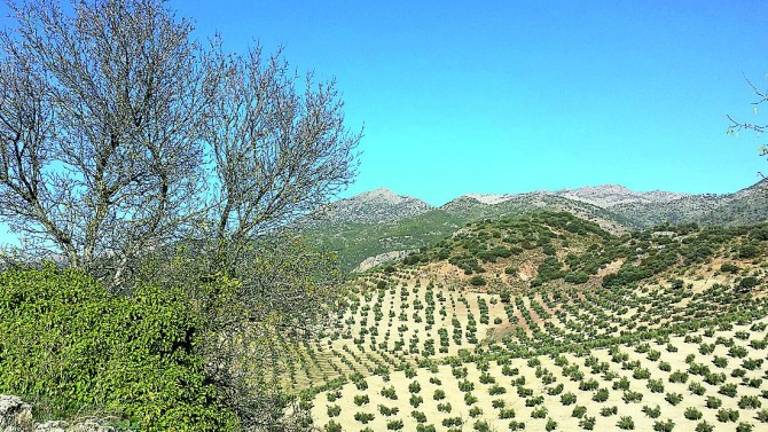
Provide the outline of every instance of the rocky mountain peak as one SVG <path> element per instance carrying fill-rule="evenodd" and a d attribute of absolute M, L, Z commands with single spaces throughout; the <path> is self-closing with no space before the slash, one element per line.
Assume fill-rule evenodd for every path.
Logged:
<path fill-rule="evenodd" d="M 322 210 L 320 217 L 334 223 L 343 222 L 377 223 L 394 221 L 420 214 L 429 210 L 432 206 L 421 200 L 407 196 L 399 195 L 386 188 L 379 188 L 331 203 Z"/>
<path fill-rule="evenodd" d="M 640 192 L 634 191 L 622 185 L 616 184 L 603 184 L 603 185 L 580 187 L 582 188 L 569 189 L 553 192 L 557 195 L 606 208 L 621 204 L 640 203 L 660 203 L 669 202 L 687 196 L 684 194 L 657 190 L 646 192 Z"/>
<path fill-rule="evenodd" d="M 398 195 L 386 188 L 380 188 L 362 193 L 349 199 L 353 200 L 369 202 L 378 202 L 396 205 L 413 198 Z"/>

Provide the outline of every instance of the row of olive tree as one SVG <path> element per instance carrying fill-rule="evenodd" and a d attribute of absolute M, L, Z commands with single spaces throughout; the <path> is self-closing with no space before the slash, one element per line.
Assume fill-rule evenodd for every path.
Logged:
<path fill-rule="evenodd" d="M 11 6 L 16 26 L 0 34 L 0 217 L 24 240 L 26 249 L 51 255 L 102 277 L 110 277 L 110 286 L 124 285 L 139 256 L 192 234 L 216 238 L 225 249 L 237 248 L 264 231 L 282 225 L 313 209 L 347 185 L 356 172 L 356 146 L 361 135 L 345 126 L 343 105 L 333 82 L 320 82 L 295 74 L 279 54 L 266 57 L 258 47 L 242 55 L 224 53 L 216 40 L 206 46 L 192 39 L 193 24 L 171 13 L 161 0 L 73 0 L 72 11 L 65 11 L 56 0 L 37 0 Z"/>

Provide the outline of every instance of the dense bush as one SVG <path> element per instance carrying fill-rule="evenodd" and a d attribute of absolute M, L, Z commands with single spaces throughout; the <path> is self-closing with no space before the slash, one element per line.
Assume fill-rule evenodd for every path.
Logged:
<path fill-rule="evenodd" d="M 589 276 L 585 272 L 579 271 L 581 272 L 574 272 L 566 274 L 564 278 L 566 282 L 577 284 L 582 284 L 588 282 Z"/>
<path fill-rule="evenodd" d="M 469 281 L 471 285 L 476 286 L 481 286 L 486 285 L 486 279 L 479 275 L 475 275 L 471 277 Z"/>
<path fill-rule="evenodd" d="M 217 388 L 209 383 L 203 369 L 203 359 L 195 351 L 201 324 L 180 290 L 139 286 L 130 297 L 113 295 L 92 279 L 75 270 L 61 270 L 49 265 L 40 270 L 10 270 L 0 274 L 0 393 L 14 394 L 33 402 L 50 415 L 65 417 L 88 412 L 113 415 L 127 420 L 145 430 L 230 430 L 236 427 L 235 415 L 220 404 Z"/>
<path fill-rule="evenodd" d="M 742 278 L 740 281 L 738 285 L 738 289 L 741 291 L 748 291 L 758 285 L 758 281 L 755 277 L 751 276 L 747 276 L 749 277 Z"/>

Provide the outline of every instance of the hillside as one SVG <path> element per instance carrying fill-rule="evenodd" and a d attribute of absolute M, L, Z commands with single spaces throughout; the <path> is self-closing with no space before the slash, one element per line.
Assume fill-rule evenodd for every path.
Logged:
<path fill-rule="evenodd" d="M 703 225 L 734 226 L 764 222 L 768 213 L 768 180 L 763 181 L 732 194 L 716 195 L 689 195 L 662 191 L 636 192 L 619 185 L 607 185 L 548 192 L 494 195 L 474 194 L 460 196 L 437 208 L 433 208 L 421 200 L 397 195 L 389 191 L 380 189 L 333 203 L 316 216 L 305 233 L 322 246 L 338 253 L 345 269 L 353 269 L 366 259 L 388 253 L 409 251 L 425 246 L 452 233 L 469 222 L 508 215 L 520 215 L 542 210 L 566 212 L 597 224 L 614 235 L 664 224 L 697 223 Z"/>
<path fill-rule="evenodd" d="M 732 226 L 758 223 L 765 221 L 768 215 L 768 180 L 762 180 L 756 184 L 735 193 L 720 195 L 709 194 L 684 196 L 667 202 L 641 203 L 630 203 L 622 204 L 612 207 L 613 211 L 633 221 L 634 226 L 645 228 L 664 223 L 670 223 L 674 224 L 695 222 L 706 225 L 721 225 Z"/>
<path fill-rule="evenodd" d="M 274 370 L 272 379 L 289 389 L 301 389 L 302 406 L 311 410 L 313 423 L 327 431 L 368 430 L 634 430 L 761 430 L 768 420 L 764 407 L 768 399 L 766 351 L 768 343 L 768 225 L 729 227 L 668 226 L 617 235 L 565 212 L 536 212 L 474 221 L 400 261 L 351 279 L 345 301 L 316 340 L 302 346 L 285 345 L 283 363 Z"/>

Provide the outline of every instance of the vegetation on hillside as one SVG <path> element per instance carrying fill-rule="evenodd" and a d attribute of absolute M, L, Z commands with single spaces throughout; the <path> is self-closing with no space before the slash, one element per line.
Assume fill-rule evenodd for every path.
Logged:
<path fill-rule="evenodd" d="M 766 415 L 751 415 L 754 406 L 766 403 L 764 351 L 768 308 L 765 283 L 768 272 L 768 226 L 730 227 L 668 226 L 617 236 L 567 213 L 542 212 L 522 216 L 480 220 L 466 225 L 453 235 L 416 252 L 400 262 L 381 266 L 350 281 L 345 301 L 320 339 L 298 346 L 286 344 L 281 364 L 273 370 L 273 381 L 294 391 L 301 390 L 302 405 L 312 408 L 313 423 L 327 430 L 371 429 L 380 430 L 456 428 L 468 424 L 476 430 L 537 429 L 676 428 L 709 430 L 710 425 L 724 426 L 738 416 L 742 428 L 757 428 L 768 420 Z M 667 418 L 684 419 L 684 424 L 672 425 Z M 708 409 L 690 409 L 708 403 Z"/>
<path fill-rule="evenodd" d="M 428 246 L 443 237 L 447 237 L 469 222 L 506 217 L 515 217 L 540 211 L 567 212 L 577 217 L 597 223 L 604 229 L 614 234 L 647 229 L 664 224 L 682 225 L 694 223 L 703 226 L 742 226 L 765 222 L 768 211 L 768 181 L 763 181 L 751 187 L 733 194 L 723 195 L 692 195 L 661 202 L 638 202 L 618 204 L 607 208 L 555 195 L 540 193 L 523 194 L 497 204 L 484 204 L 474 199 L 465 197 L 454 200 L 441 207 L 423 211 L 411 216 L 367 223 L 333 219 L 315 222 L 306 234 L 315 239 L 321 247 L 334 251 L 340 256 L 346 269 L 353 269 L 364 259 L 387 252 L 413 250 Z M 334 207 L 336 212 L 341 212 L 344 202 L 340 202 Z M 379 214 L 387 209 L 378 209 Z"/>
<path fill-rule="evenodd" d="M 339 257 L 343 267 L 347 270 L 352 270 L 365 259 L 389 251 L 406 251 L 418 249 L 448 236 L 465 223 L 462 219 L 440 209 L 433 209 L 417 216 L 407 218 L 396 221 L 372 224 L 356 223 L 337 223 L 320 224 L 304 231 L 304 235 L 315 242 L 319 248 L 334 251 Z"/>

